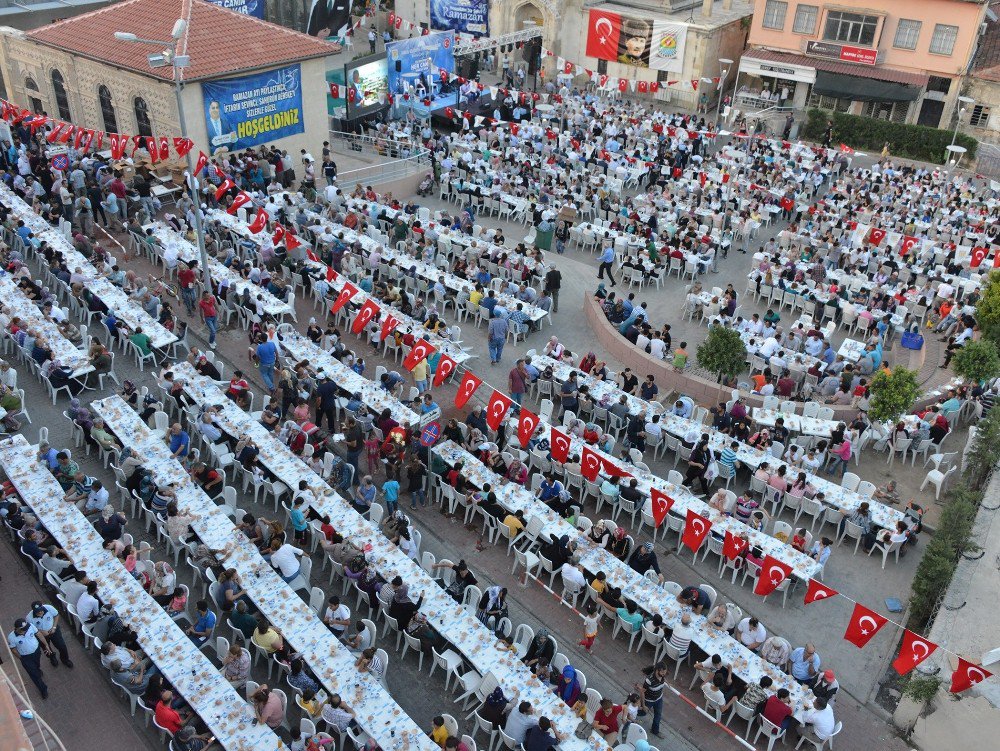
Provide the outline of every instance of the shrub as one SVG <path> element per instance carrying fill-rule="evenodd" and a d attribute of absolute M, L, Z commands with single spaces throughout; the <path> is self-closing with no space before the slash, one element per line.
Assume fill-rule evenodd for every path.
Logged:
<path fill-rule="evenodd" d="M 899 124 L 877 119 L 815 109 L 810 109 L 808 114 L 803 133 L 806 138 L 815 141 L 821 141 L 828 122 L 833 121 L 834 144 L 843 143 L 853 148 L 879 153 L 887 141 L 890 145 L 890 150 L 894 156 L 938 163 L 943 163 L 946 153 L 946 147 L 951 143 L 952 131 L 916 125 Z M 955 143 L 968 149 L 965 159 L 970 161 L 976 153 L 977 140 L 960 133 Z"/>
<path fill-rule="evenodd" d="M 927 676 L 911 675 L 906 681 L 903 687 L 902 694 L 920 704 L 925 704 L 933 699 L 936 695 L 941 685 L 942 680 L 935 676 Z"/>
<path fill-rule="evenodd" d="M 976 320 L 983 335 L 983 339 L 988 339 L 1000 347 L 1000 271 L 991 271 L 981 288 L 981 297 L 976 306 Z"/>
<path fill-rule="evenodd" d="M 909 411 L 919 395 L 920 388 L 917 382 L 917 371 L 897 366 L 889 375 L 883 369 L 875 373 L 871 380 L 868 417 L 876 423 L 894 422 L 902 415 Z"/>
<path fill-rule="evenodd" d="M 997 346 L 991 339 L 982 339 L 978 341 L 968 341 L 957 351 L 952 361 L 952 366 L 956 374 L 975 383 L 980 383 L 993 378 L 1000 373 L 1000 355 L 997 350 Z"/>

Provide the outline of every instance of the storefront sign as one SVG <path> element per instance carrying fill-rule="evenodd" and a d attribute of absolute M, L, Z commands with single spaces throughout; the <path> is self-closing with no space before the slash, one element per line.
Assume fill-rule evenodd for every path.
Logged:
<path fill-rule="evenodd" d="M 806 54 L 820 57 L 873 66 L 877 64 L 878 50 L 873 48 L 859 47 L 819 41 L 807 41 L 806 46 Z"/>
<path fill-rule="evenodd" d="M 756 59 L 744 55 L 740 60 L 739 71 L 743 74 L 803 82 L 811 84 L 816 81 L 816 72 L 815 68 L 800 65 L 775 63 Z"/>

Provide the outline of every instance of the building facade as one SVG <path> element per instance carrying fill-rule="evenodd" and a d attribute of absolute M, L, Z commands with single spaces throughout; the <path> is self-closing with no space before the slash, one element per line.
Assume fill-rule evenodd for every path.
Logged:
<path fill-rule="evenodd" d="M 800 108 L 816 107 L 899 122 L 949 128 L 957 111 L 956 102 L 985 26 L 987 0 L 839 0 L 835 3 L 789 0 L 755 0 L 748 49 L 741 60 L 736 104 L 747 111 L 772 106 Z"/>

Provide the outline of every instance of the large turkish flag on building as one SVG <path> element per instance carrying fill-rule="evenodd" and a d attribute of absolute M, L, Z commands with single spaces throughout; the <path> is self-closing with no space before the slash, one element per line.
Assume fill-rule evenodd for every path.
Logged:
<path fill-rule="evenodd" d="M 589 13 L 589 21 L 585 55 L 603 60 L 617 61 L 618 56 L 618 49 L 621 26 L 621 17 L 618 13 L 591 9 Z"/>

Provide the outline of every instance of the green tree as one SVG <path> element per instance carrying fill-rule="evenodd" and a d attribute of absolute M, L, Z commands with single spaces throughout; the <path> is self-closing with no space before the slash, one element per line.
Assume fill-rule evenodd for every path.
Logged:
<path fill-rule="evenodd" d="M 888 374 L 881 369 L 871 378 L 868 417 L 875 422 L 894 422 L 911 408 L 919 395 L 920 389 L 917 380 L 917 371 L 898 367 Z"/>
<path fill-rule="evenodd" d="M 971 488 L 979 490 L 985 487 L 992 472 L 1000 460 L 1000 409 L 991 409 L 987 416 L 979 420 L 977 424 L 975 437 L 965 457 L 965 480 Z"/>
<path fill-rule="evenodd" d="M 1000 347 L 1000 271 L 993 270 L 981 288 L 982 296 L 976 307 L 976 320 L 983 334 L 983 338 L 991 341 Z"/>
<path fill-rule="evenodd" d="M 973 382 L 979 383 L 992 378 L 1000 374 L 1000 356 L 996 345 L 992 340 L 982 339 L 978 341 L 969 341 L 959 349 L 952 360 L 952 366 L 956 374 Z"/>
<path fill-rule="evenodd" d="M 720 325 L 710 327 L 708 335 L 697 349 L 697 363 L 703 368 L 715 374 L 720 382 L 725 378 L 731 377 L 741 372 L 745 366 L 747 355 L 747 350 L 738 332 Z"/>

